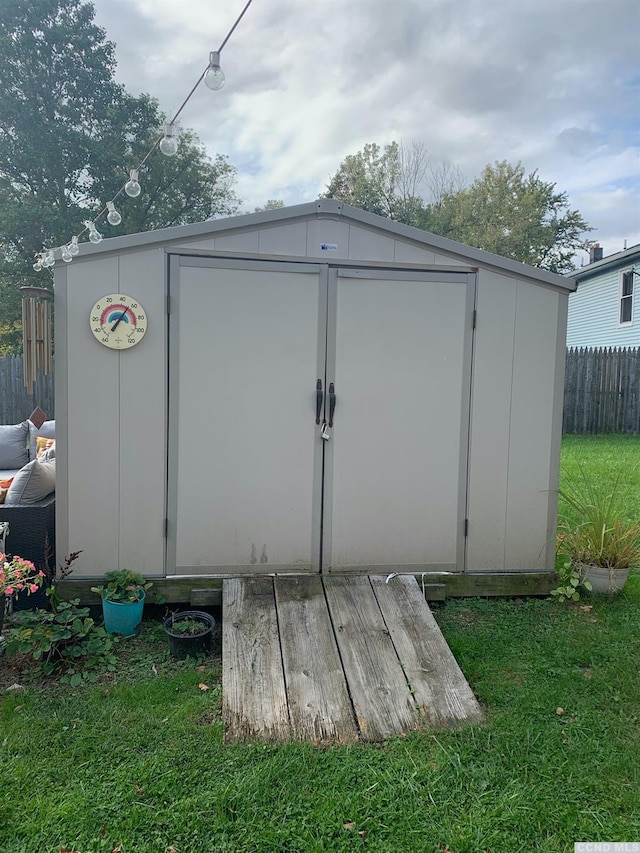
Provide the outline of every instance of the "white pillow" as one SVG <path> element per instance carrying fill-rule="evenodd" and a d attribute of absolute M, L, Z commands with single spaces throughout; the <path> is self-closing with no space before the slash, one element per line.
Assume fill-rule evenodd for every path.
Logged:
<path fill-rule="evenodd" d="M 29 455 L 27 447 L 27 438 L 29 434 L 29 424 L 25 421 L 21 423 L 13 425 L 0 425 L 0 469 L 18 469 L 25 465 L 29 460 Z"/>
<path fill-rule="evenodd" d="M 48 461 L 42 461 L 35 459 L 22 468 L 15 476 L 10 486 L 5 499 L 5 505 L 29 504 L 37 502 L 55 490 L 55 472 L 56 466 L 55 459 Z"/>

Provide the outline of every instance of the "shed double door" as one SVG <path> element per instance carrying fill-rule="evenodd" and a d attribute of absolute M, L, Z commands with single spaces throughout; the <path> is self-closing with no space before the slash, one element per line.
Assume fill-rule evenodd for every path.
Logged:
<path fill-rule="evenodd" d="M 175 256 L 170 269 L 170 333 L 167 572 L 180 575 L 297 572 L 463 570 L 474 277 L 468 273 L 330 266 L 316 263 L 210 259 Z"/>

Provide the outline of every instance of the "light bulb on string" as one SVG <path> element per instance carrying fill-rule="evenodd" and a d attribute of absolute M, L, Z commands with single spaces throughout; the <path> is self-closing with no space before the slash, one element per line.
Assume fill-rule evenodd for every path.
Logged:
<path fill-rule="evenodd" d="M 98 232 L 94 222 L 90 221 L 85 221 L 85 225 L 89 232 L 89 241 L 95 244 L 100 243 L 103 239 L 101 234 Z"/>
<path fill-rule="evenodd" d="M 138 170 L 132 169 L 130 172 L 130 180 L 126 183 L 125 188 L 125 192 L 129 197 L 134 198 L 140 195 L 141 189 L 140 185 L 138 181 Z"/>
<path fill-rule="evenodd" d="M 74 259 L 69 249 L 69 245 L 65 245 L 62 249 L 61 254 L 62 259 L 65 263 L 69 263 Z"/>
<path fill-rule="evenodd" d="M 67 246 L 68 251 L 73 257 L 77 256 L 79 252 L 78 236 L 73 235 L 70 242 Z"/>
<path fill-rule="evenodd" d="M 205 85 L 210 89 L 215 91 L 223 88 L 225 84 L 225 76 L 220 66 L 220 54 L 216 51 L 211 51 L 209 55 L 209 65 L 204 78 Z"/>
<path fill-rule="evenodd" d="M 42 254 L 38 255 L 36 260 L 33 266 L 34 271 L 39 272 L 42 270 L 43 266 L 43 259 Z"/>
<path fill-rule="evenodd" d="M 108 213 L 107 214 L 107 220 L 110 225 L 115 226 L 119 225 L 122 220 L 120 213 L 115 209 L 114 201 L 108 201 L 107 204 Z"/>
<path fill-rule="evenodd" d="M 55 262 L 55 250 L 51 249 L 46 252 L 42 262 L 43 267 L 48 268 L 54 266 Z"/>
<path fill-rule="evenodd" d="M 167 122 L 164 126 L 163 136 L 159 144 L 160 151 L 166 156 L 173 156 L 177 153 L 178 147 L 178 140 L 176 136 L 176 128 L 171 123 Z"/>

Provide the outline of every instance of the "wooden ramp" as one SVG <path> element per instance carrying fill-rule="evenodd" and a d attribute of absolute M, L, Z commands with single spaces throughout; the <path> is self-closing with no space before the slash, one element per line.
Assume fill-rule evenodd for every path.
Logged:
<path fill-rule="evenodd" d="M 480 707 L 441 633 L 414 577 L 397 575 L 387 584 L 384 576 L 312 576 L 240 577 L 223 581 L 223 713 L 226 742 L 253 740 L 334 743 L 380 740 L 421 728 L 440 728 L 483 719 Z"/>

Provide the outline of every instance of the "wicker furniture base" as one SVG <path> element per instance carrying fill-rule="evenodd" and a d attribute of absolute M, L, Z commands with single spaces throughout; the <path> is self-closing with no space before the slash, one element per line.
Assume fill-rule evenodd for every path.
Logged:
<path fill-rule="evenodd" d="M 0 505 L 0 522 L 9 522 L 9 530 L 5 544 L 7 553 L 12 556 L 18 555 L 33 562 L 39 570 L 53 570 L 55 566 L 55 492 L 34 504 L 15 505 Z"/>

